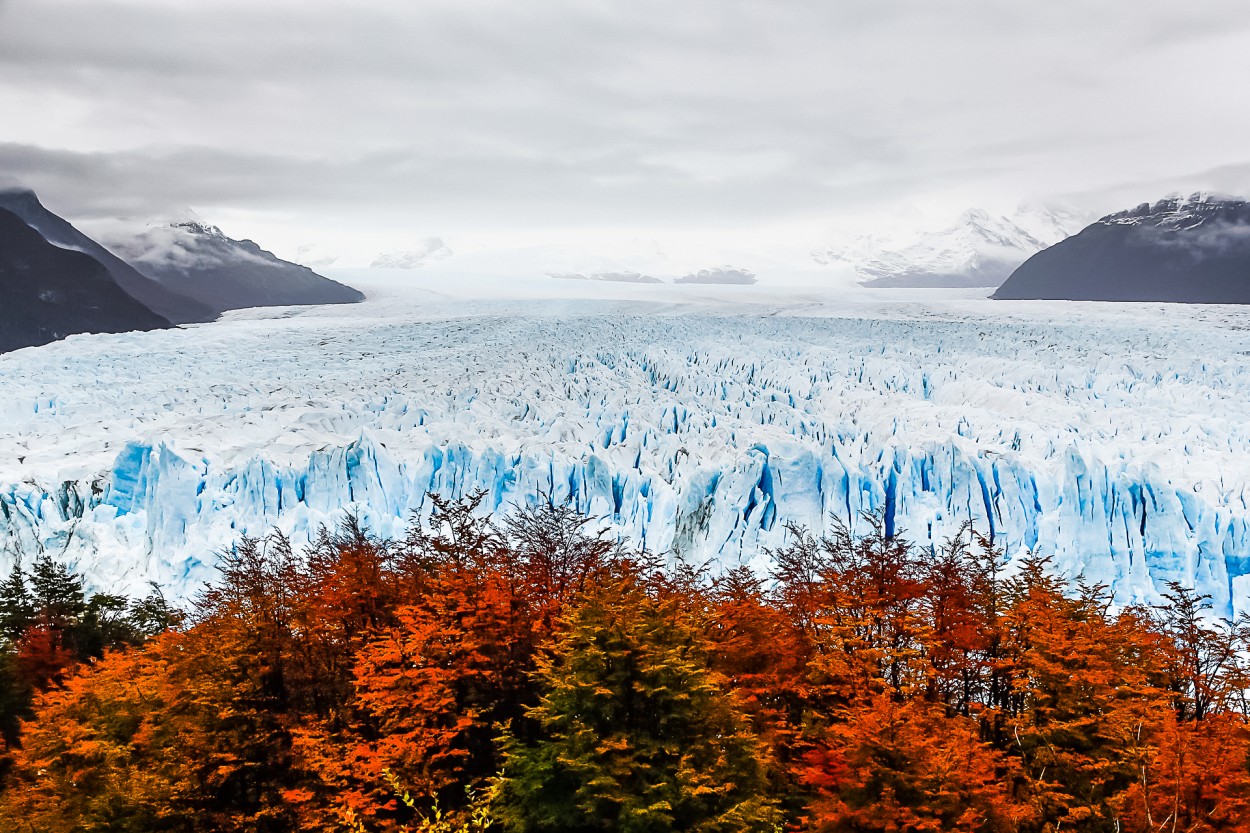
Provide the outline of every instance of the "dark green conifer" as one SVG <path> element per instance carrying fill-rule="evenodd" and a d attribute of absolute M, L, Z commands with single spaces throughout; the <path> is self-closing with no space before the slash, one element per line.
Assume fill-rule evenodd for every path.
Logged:
<path fill-rule="evenodd" d="M 32 600 L 20 562 L 16 561 L 8 577 L 0 585 L 0 635 L 11 644 L 16 642 L 31 624 L 34 616 L 34 609 Z"/>
<path fill-rule="evenodd" d="M 539 674 L 546 694 L 529 715 L 541 728 L 534 744 L 505 739 L 505 779 L 500 782 L 493 809 L 506 830 L 521 833 L 578 833 L 582 831 L 735 833 L 776 830 L 780 821 L 775 802 L 767 796 L 769 759 L 716 674 L 709 669 L 704 638 L 692 618 L 677 602 L 649 590 L 635 569 L 624 569 L 592 589 L 570 616 L 551 654 L 541 661 Z"/>
<path fill-rule="evenodd" d="M 66 565 L 56 561 L 47 553 L 43 553 L 35 560 L 29 580 L 31 596 L 35 614 L 57 624 L 72 623 L 81 617 L 87 609 L 82 576 L 76 574 Z"/>

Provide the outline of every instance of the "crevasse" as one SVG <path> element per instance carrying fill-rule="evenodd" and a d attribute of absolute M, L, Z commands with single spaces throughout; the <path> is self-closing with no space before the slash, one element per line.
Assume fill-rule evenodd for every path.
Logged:
<path fill-rule="evenodd" d="M 784 542 L 790 522 L 818 530 L 870 511 L 919 542 L 939 544 L 968 520 L 1016 557 L 1029 550 L 1052 556 L 1061 574 L 1107 584 L 1120 602 L 1157 602 L 1166 581 L 1181 581 L 1209 594 L 1221 615 L 1250 612 L 1250 537 L 1247 533 L 1250 437 L 1242 417 L 1250 403 L 1250 377 L 1239 354 L 1250 349 L 1250 313 L 1205 310 L 1112 316 L 1075 306 L 1046 316 L 1013 308 L 889 307 L 802 318 L 688 309 L 658 311 L 584 302 L 529 306 L 523 315 L 486 304 L 416 321 L 398 312 L 374 322 L 365 308 L 266 321 L 240 320 L 180 331 L 83 338 L 0 358 L 0 543 L 5 563 L 47 550 L 79 566 L 97 587 L 136 592 L 150 579 L 185 597 L 212 576 L 215 554 L 239 537 L 281 528 L 298 540 L 356 510 L 379 535 L 397 534 L 428 508 L 428 491 L 456 497 L 482 489 L 494 513 L 534 500 L 567 501 L 633 543 L 698 562 L 747 563 L 767 570 L 767 548 Z"/>

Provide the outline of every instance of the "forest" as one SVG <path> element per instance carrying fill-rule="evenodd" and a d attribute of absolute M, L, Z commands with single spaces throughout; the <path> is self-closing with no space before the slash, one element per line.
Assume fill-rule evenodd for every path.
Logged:
<path fill-rule="evenodd" d="M 917 547 L 869 519 L 869 534 L 792 528 L 786 546 L 768 553 L 773 570 L 717 569 L 626 548 L 567 507 L 540 504 L 499 520 L 483 514 L 479 496 L 451 502 L 431 496 L 435 511 L 398 540 L 379 540 L 352 517 L 299 550 L 281 535 L 240 541 L 221 557 L 219 578 L 182 611 L 158 592 L 136 600 L 85 591 L 82 578 L 46 555 L 0 584 L 0 829 L 8 831 L 312 831 L 446 833 L 657 833 L 978 831 L 982 833 L 1250 831 L 1250 623 L 1216 619 L 1206 598 L 1175 584 L 1158 606 L 1115 607 L 1106 588 L 1060 578 L 1042 554 L 1012 561 L 971 528 L 939 548 Z"/>

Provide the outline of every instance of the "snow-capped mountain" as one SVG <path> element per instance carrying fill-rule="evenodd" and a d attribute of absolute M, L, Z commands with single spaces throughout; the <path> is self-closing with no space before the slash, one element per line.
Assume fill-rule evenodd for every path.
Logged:
<path fill-rule="evenodd" d="M 1240 199 L 1207 194 L 1195 194 L 1189 197 L 1171 196 L 1152 204 L 1144 203 L 1135 208 L 1107 215 L 1072 237 L 1041 252 L 1019 267 L 993 296 L 1002 299 L 1045 299 L 1219 303 L 1250 303 L 1250 203 Z"/>
<path fill-rule="evenodd" d="M 422 268 L 432 263 L 452 257 L 454 253 L 442 238 L 436 237 L 424 239 L 419 246 L 413 249 L 385 253 L 378 255 L 372 263 L 370 268 L 384 268 L 415 269 Z"/>
<path fill-rule="evenodd" d="M 380 535 L 396 534 L 429 506 L 428 491 L 454 496 L 485 489 L 492 513 L 540 499 L 564 500 L 635 543 L 701 563 L 768 565 L 765 548 L 785 542 L 787 521 L 825 530 L 836 517 L 856 526 L 870 510 L 921 542 L 938 544 L 970 520 L 1015 558 L 1030 550 L 1052 557 L 1061 574 L 1107 584 L 1119 601 L 1157 603 L 1169 580 L 1197 586 L 1224 616 L 1250 611 L 1250 388 L 1243 357 L 1250 349 L 1250 309 L 1015 305 L 954 293 L 895 297 L 712 286 L 611 286 L 620 299 L 488 300 L 463 279 L 436 295 L 393 275 L 377 275 L 364 304 L 306 309 L 300 316 L 239 317 L 202 328 L 84 337 L 0 357 L 0 564 L 48 550 L 77 564 L 99 588 L 138 591 L 153 579 L 183 598 L 212 576 L 215 554 L 243 534 L 264 535 L 277 526 L 301 541 L 353 509 Z M 541 277 L 539 289 L 581 291 L 587 286 Z"/>
<path fill-rule="evenodd" d="M 936 230 L 914 231 L 897 235 L 868 233 L 813 253 L 814 260 L 823 265 L 844 265 L 853 267 L 864 285 L 883 287 L 997 287 L 1028 257 L 1076 232 L 1085 224 L 1085 219 L 1074 210 L 1025 205 L 1010 215 L 993 215 L 982 209 L 967 209 L 954 224 Z"/>
<path fill-rule="evenodd" d="M 135 268 L 163 286 L 208 306 L 217 312 L 248 307 L 317 304 L 352 303 L 364 299 L 358 291 L 317 274 L 307 267 L 282 260 L 250 240 L 234 240 L 187 209 L 166 221 L 150 225 L 136 232 L 113 231 L 102 241 Z"/>
<path fill-rule="evenodd" d="M 1098 220 L 1096 224 L 1106 226 L 1136 226 L 1156 229 L 1161 233 L 1188 232 L 1202 227 L 1208 231 L 1217 226 L 1250 226 L 1250 202 L 1236 197 L 1205 192 L 1199 192 L 1186 196 L 1172 194 L 1154 203 L 1141 203 L 1135 208 L 1110 214 Z"/>

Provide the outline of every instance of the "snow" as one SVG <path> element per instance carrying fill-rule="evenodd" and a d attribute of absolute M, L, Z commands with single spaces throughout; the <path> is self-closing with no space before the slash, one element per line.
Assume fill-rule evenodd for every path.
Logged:
<path fill-rule="evenodd" d="M 884 235 L 876 229 L 868 233 L 841 235 L 812 255 L 816 262 L 825 265 L 842 265 L 853 268 L 862 282 L 893 281 L 893 286 L 997 286 L 1021 263 L 1035 253 L 1076 233 L 1087 224 L 1088 218 L 1071 209 L 1024 204 L 1008 214 L 1000 215 L 977 208 L 967 210 L 953 222 L 936 227 L 906 229 L 897 222 L 883 225 L 896 230 Z"/>
<path fill-rule="evenodd" d="M 214 555 L 242 534 L 260 535 L 277 525 L 300 540 L 354 508 L 379 534 L 396 534 L 428 507 L 428 490 L 455 496 L 483 488 L 495 513 L 544 497 L 570 501 L 634 542 L 687 559 L 767 567 L 766 547 L 782 544 L 788 521 L 823 529 L 837 516 L 858 525 L 860 511 L 878 511 L 917 540 L 941 542 L 969 518 L 1016 557 L 1031 549 L 1054 557 L 1059 572 L 1109 584 L 1121 602 L 1156 601 L 1167 580 L 1196 585 L 1225 614 L 1250 612 L 1250 429 L 1244 419 L 1250 400 L 1250 311 L 1244 308 L 988 301 L 976 290 L 842 290 L 783 286 L 764 273 L 756 286 L 712 286 L 472 277 L 428 270 L 330 270 L 370 296 L 362 305 L 238 311 L 216 323 L 148 333 L 87 336 L 0 356 L 0 566 L 46 549 L 80 567 L 97 588 L 138 593 L 152 579 L 184 598 L 213 575 Z"/>

